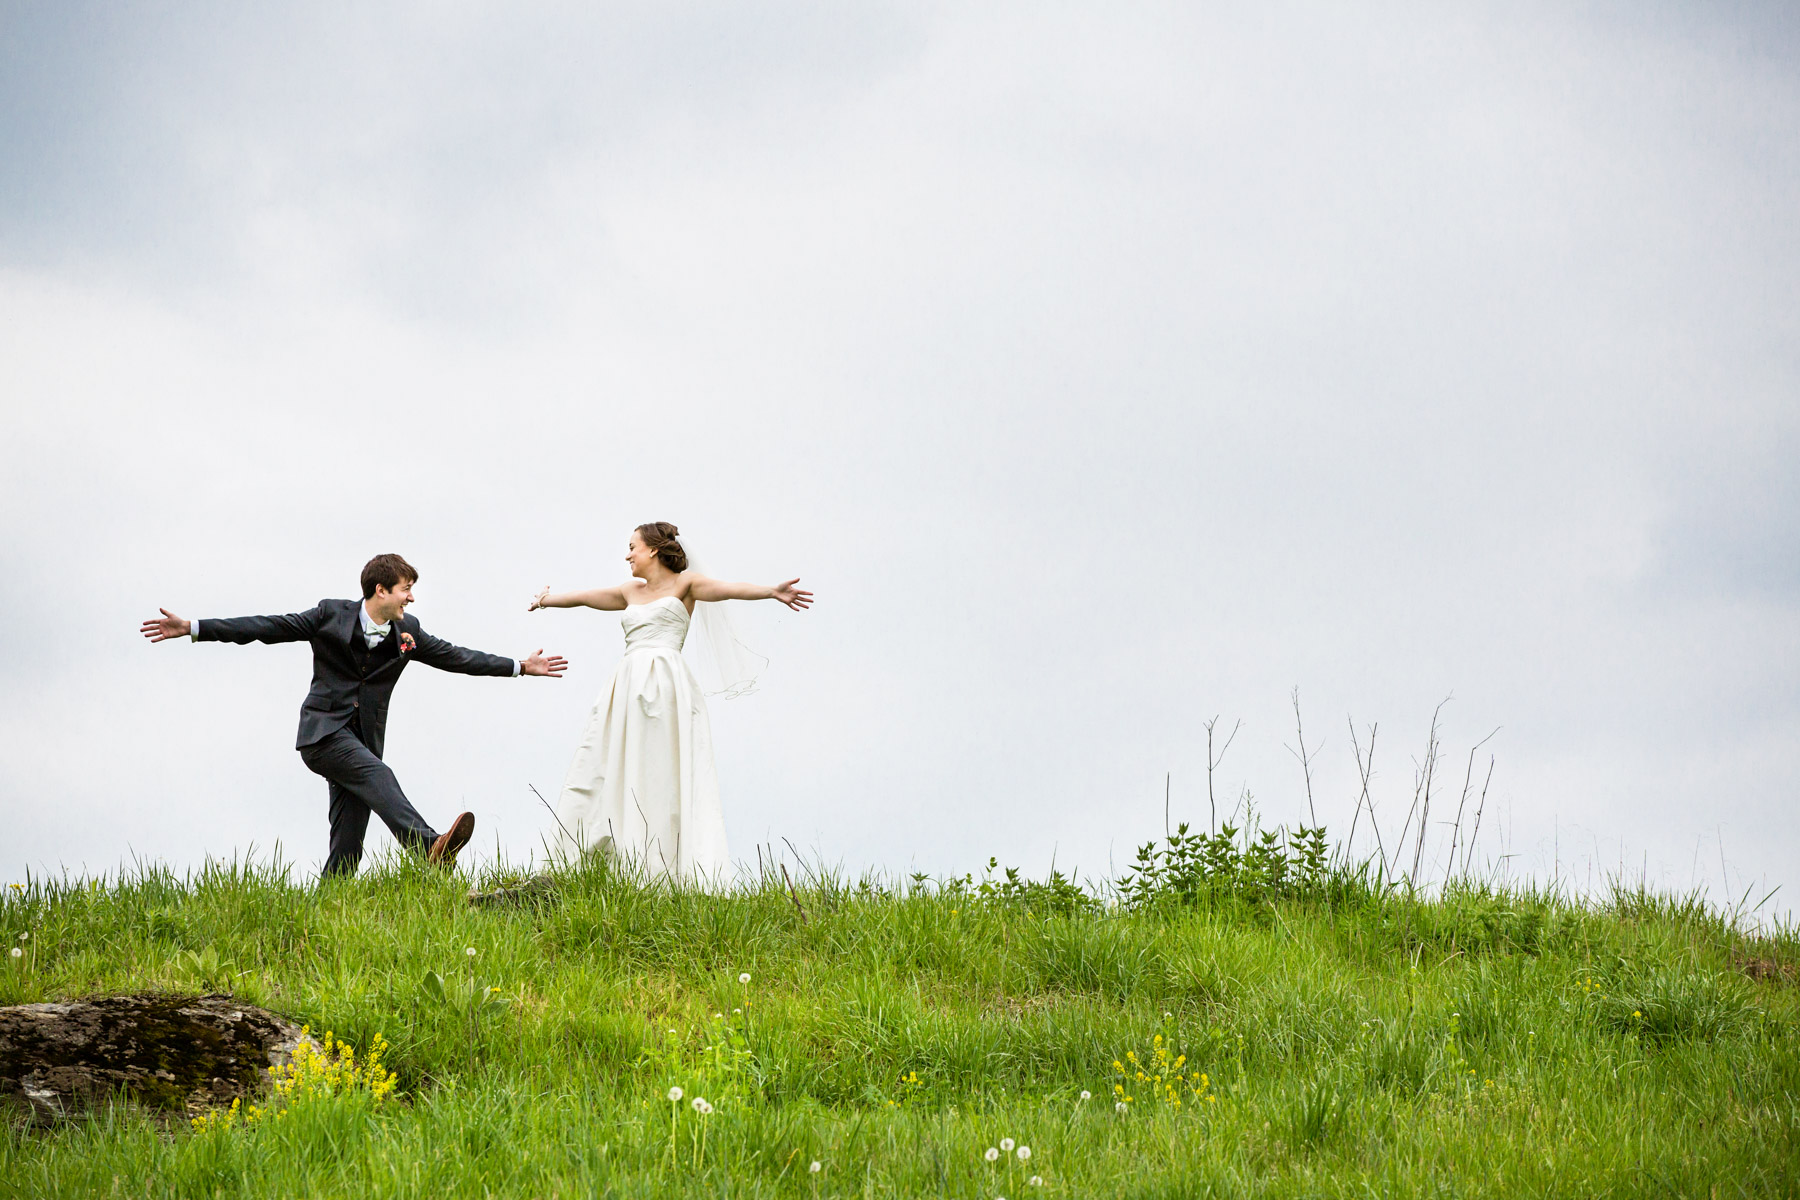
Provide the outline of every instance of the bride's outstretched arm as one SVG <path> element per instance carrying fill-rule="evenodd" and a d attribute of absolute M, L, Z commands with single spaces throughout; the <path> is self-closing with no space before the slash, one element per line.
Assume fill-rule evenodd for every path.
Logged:
<path fill-rule="evenodd" d="M 695 601 L 749 600 L 774 599 L 797 611 L 802 611 L 812 604 L 812 592 L 797 589 L 798 578 L 773 586 L 738 582 L 727 582 L 696 575 L 690 578 L 690 594 Z"/>
<path fill-rule="evenodd" d="M 627 605 L 622 586 L 552 594 L 546 585 L 528 606 L 528 612 L 543 608 L 563 608 L 588 607 L 605 611 L 619 611 L 625 609 Z"/>

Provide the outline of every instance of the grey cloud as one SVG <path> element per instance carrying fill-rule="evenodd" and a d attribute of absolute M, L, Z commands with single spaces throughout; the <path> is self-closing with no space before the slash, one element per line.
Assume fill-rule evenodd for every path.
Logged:
<path fill-rule="evenodd" d="M 825 107 L 917 50 L 917 19 L 889 9 L 800 4 L 750 10 L 728 5 L 547 6 L 526 10 L 361 5 L 189 6 L 105 5 L 20 6 L 0 47 L 0 133 L 13 160 L 0 245 L 15 262 L 105 261 L 111 271 L 147 272 L 164 286 L 246 270 L 260 220 L 264 238 L 297 242 L 299 252 L 353 251 L 352 280 L 419 309 L 493 314 L 509 306 L 474 301 L 507 281 L 503 261 L 532 253 L 531 215 L 517 201 L 551 187 L 569 159 L 610 171 L 616 159 L 698 124 L 731 128 Z M 308 247 L 318 236 L 344 244 Z"/>

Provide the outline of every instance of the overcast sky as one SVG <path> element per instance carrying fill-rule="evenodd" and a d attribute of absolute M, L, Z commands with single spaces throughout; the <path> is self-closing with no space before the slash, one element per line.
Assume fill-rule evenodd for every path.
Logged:
<path fill-rule="evenodd" d="M 370 554 L 400 551 L 422 570 L 414 613 L 440 637 L 515 656 L 544 645 L 574 662 L 563 681 L 471 679 L 413 667 L 396 692 L 387 757 L 428 820 L 474 808 L 482 853 L 528 856 L 549 821 L 527 784 L 554 798 L 588 708 L 620 654 L 617 614 L 524 611 L 534 590 L 616 583 L 635 523 L 676 521 L 717 574 L 812 587 L 813 611 L 741 605 L 743 637 L 773 661 L 758 695 L 712 706 L 733 852 L 782 839 L 853 870 L 961 872 L 987 861 L 1115 874 L 1172 817 L 1207 822 L 1205 720 L 1244 724 L 1214 783 L 1223 808 L 1249 792 L 1268 823 L 1308 820 L 1288 696 L 1300 689 L 1320 820 L 1345 833 L 1357 787 L 1348 723 L 1379 723 L 1372 790 L 1388 838 L 1398 832 L 1440 700 L 1444 759 L 1426 862 L 1436 862 L 1474 742 L 1495 761 L 1477 860 L 1589 888 L 1613 872 L 1791 906 L 1800 853 L 1800 11 L 1787 4 L 1144 6 L 97 4 L 0 2 L 0 816 L 0 875 L 282 850 L 310 874 L 325 854 L 326 789 L 290 748 L 310 666 L 305 646 L 145 645 L 136 627 L 161 604 L 186 617 L 293 611 L 349 594 Z"/>

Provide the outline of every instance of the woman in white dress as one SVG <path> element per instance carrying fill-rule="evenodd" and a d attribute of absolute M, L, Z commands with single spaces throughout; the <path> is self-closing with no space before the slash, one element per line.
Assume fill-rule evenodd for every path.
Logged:
<path fill-rule="evenodd" d="M 655 522 L 636 527 L 626 556 L 633 578 L 618 586 L 553 595 L 546 586 L 528 609 L 585 607 L 624 613 L 625 655 L 596 700 L 558 798 L 556 852 L 571 858 L 595 849 L 640 864 L 650 876 L 714 884 L 728 882 L 731 873 L 704 693 L 681 653 L 697 606 L 730 600 L 775 599 L 800 612 L 811 604 L 811 593 L 797 589 L 798 578 L 773 586 L 718 581 L 692 570 L 674 524 Z M 710 649 L 728 694 L 747 689 L 752 677 L 725 666 L 741 649 L 730 636 L 728 621 L 707 621 Z"/>

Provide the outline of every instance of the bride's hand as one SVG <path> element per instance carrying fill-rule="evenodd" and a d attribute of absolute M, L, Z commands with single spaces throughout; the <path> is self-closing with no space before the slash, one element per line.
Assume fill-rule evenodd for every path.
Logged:
<path fill-rule="evenodd" d="M 547 606 L 545 602 L 549 596 L 550 590 L 547 584 L 534 598 L 528 607 L 527 612 L 534 611 Z"/>
<path fill-rule="evenodd" d="M 796 578 L 775 586 L 770 593 L 772 597 L 796 611 L 804 611 L 812 602 L 812 593 L 798 589 L 795 585 L 800 581 Z"/>

